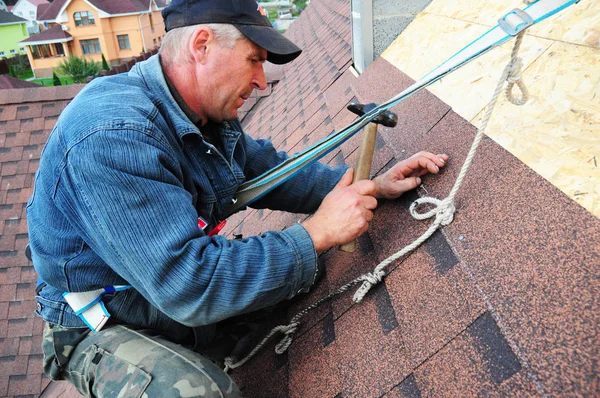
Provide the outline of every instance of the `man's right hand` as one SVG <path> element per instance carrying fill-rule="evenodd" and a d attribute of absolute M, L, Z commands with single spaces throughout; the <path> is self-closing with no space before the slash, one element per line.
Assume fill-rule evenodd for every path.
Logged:
<path fill-rule="evenodd" d="M 377 206 L 377 201 L 374 197 L 376 193 L 376 186 L 374 182 L 369 180 L 363 180 L 352 184 L 354 171 L 350 168 L 330 193 L 326 196 L 318 209 L 311 218 L 302 223 L 303 227 L 307 230 L 313 241 L 316 252 L 320 253 L 331 247 L 347 243 L 354 240 L 368 230 L 368 224 L 373 218 L 373 211 Z"/>

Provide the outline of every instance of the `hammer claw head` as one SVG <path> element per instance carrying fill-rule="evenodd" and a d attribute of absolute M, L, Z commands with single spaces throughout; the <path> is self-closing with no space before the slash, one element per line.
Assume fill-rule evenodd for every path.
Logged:
<path fill-rule="evenodd" d="M 388 127 L 394 127 L 397 125 L 398 117 L 397 115 L 389 110 L 381 113 L 371 122 L 378 124 Z M 363 104 L 355 103 L 347 105 L 347 109 L 359 116 L 362 116 L 377 107 L 377 104 L 373 103 Z"/>

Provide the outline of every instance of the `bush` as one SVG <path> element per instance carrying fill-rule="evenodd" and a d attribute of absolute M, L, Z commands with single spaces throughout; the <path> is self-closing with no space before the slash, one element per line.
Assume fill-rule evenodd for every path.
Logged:
<path fill-rule="evenodd" d="M 110 68 L 105 58 L 104 54 L 102 54 L 102 69 L 107 71 L 111 69 Z"/>
<path fill-rule="evenodd" d="M 28 69 L 32 69 L 28 59 L 27 55 L 21 54 L 16 54 L 7 59 L 7 61 L 10 65 L 15 67 L 15 71 L 17 75 L 21 74 Z"/>
<path fill-rule="evenodd" d="M 57 75 L 55 71 L 53 71 L 53 86 L 60 86 L 61 84 L 61 82 Z"/>
<path fill-rule="evenodd" d="M 57 69 L 58 69 L 59 73 L 72 77 L 75 83 L 85 83 L 87 76 L 95 77 L 99 72 L 101 70 L 100 63 L 71 55 L 62 61 Z"/>

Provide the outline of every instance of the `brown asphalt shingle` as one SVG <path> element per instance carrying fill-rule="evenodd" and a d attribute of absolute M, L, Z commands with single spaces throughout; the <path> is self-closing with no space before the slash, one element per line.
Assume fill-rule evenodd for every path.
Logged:
<path fill-rule="evenodd" d="M 63 31 L 62 25 L 55 25 L 46 30 L 45 30 L 38 34 L 31 36 L 20 43 L 36 42 L 57 40 L 73 38 L 71 34 L 64 30 Z"/>
<path fill-rule="evenodd" d="M 46 87 L 35 85 L 30 88 L 8 89 L 0 90 L 0 303 L 0 396 L 39 396 L 49 382 L 42 374 L 41 339 L 43 324 L 40 318 L 34 316 L 35 307 L 34 292 L 37 277 L 32 265 L 25 257 L 24 250 L 28 241 L 25 205 L 33 190 L 34 174 L 38 167 L 40 154 L 51 130 L 56 122 L 57 116 L 82 86 Z"/>
<path fill-rule="evenodd" d="M 593 395 L 598 383 L 598 298 L 600 249 L 594 238 L 600 234 L 600 222 L 491 140 L 485 137 L 470 173 L 456 199 L 457 210 L 454 223 L 439 231 L 413 254 L 390 265 L 385 283 L 373 290 L 361 305 L 352 305 L 352 291 L 306 316 L 288 355 L 289 365 L 288 384 L 290 397 L 462 395 Z M 333 26 L 345 30 L 343 23 L 333 24 L 344 8 L 340 1 L 314 1 L 287 35 L 306 49 L 296 63 L 282 67 L 284 78 L 274 87 L 273 94 L 257 103 L 243 122 L 250 134 L 271 138 L 278 149 L 296 152 L 349 123 L 355 117 L 344 109 L 350 101 L 383 102 L 414 82 L 383 59 L 378 59 L 357 79 L 346 69 L 350 62 L 349 50 L 334 53 L 337 72 L 330 64 L 330 48 L 344 49 L 346 41 L 336 42 Z M 423 187 L 395 201 L 381 201 L 368 233 L 358 239 L 358 251 L 351 255 L 332 249 L 320 256 L 320 265 L 327 273 L 311 294 L 292 305 L 287 319 L 357 276 L 372 270 L 376 264 L 405 246 L 426 230 L 429 223 L 412 220 L 407 208 L 419 196 L 445 197 L 451 189 L 477 130 L 428 91 L 422 91 L 392 109 L 400 116 L 398 126 L 392 129 L 379 127 L 373 173 L 379 172 L 420 150 L 450 154 L 449 166 L 438 176 L 425 176 Z M 274 212 L 263 218 L 251 209 L 234 217 L 227 233 L 249 234 L 289 225 L 307 217 Z M 356 135 L 323 159 L 331 164 L 353 164 L 360 138 Z M 245 366 L 232 372 L 234 378 L 245 379 L 255 366 L 272 361 L 273 351 L 263 352 Z M 242 389 L 247 397 L 266 396 L 248 384 Z"/>
<path fill-rule="evenodd" d="M 41 87 L 38 84 L 22 80 L 12 77 L 8 75 L 0 75 L 0 90 L 9 89 L 20 88 L 37 87 Z"/>

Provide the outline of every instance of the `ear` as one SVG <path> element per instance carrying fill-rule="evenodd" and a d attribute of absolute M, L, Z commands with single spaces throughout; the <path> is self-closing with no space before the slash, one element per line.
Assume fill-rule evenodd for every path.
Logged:
<path fill-rule="evenodd" d="M 199 26 L 194 32 L 188 43 L 189 48 L 189 52 L 191 56 L 194 61 L 199 63 L 204 64 L 211 49 L 215 42 L 214 34 L 210 28 L 205 26 Z"/>

